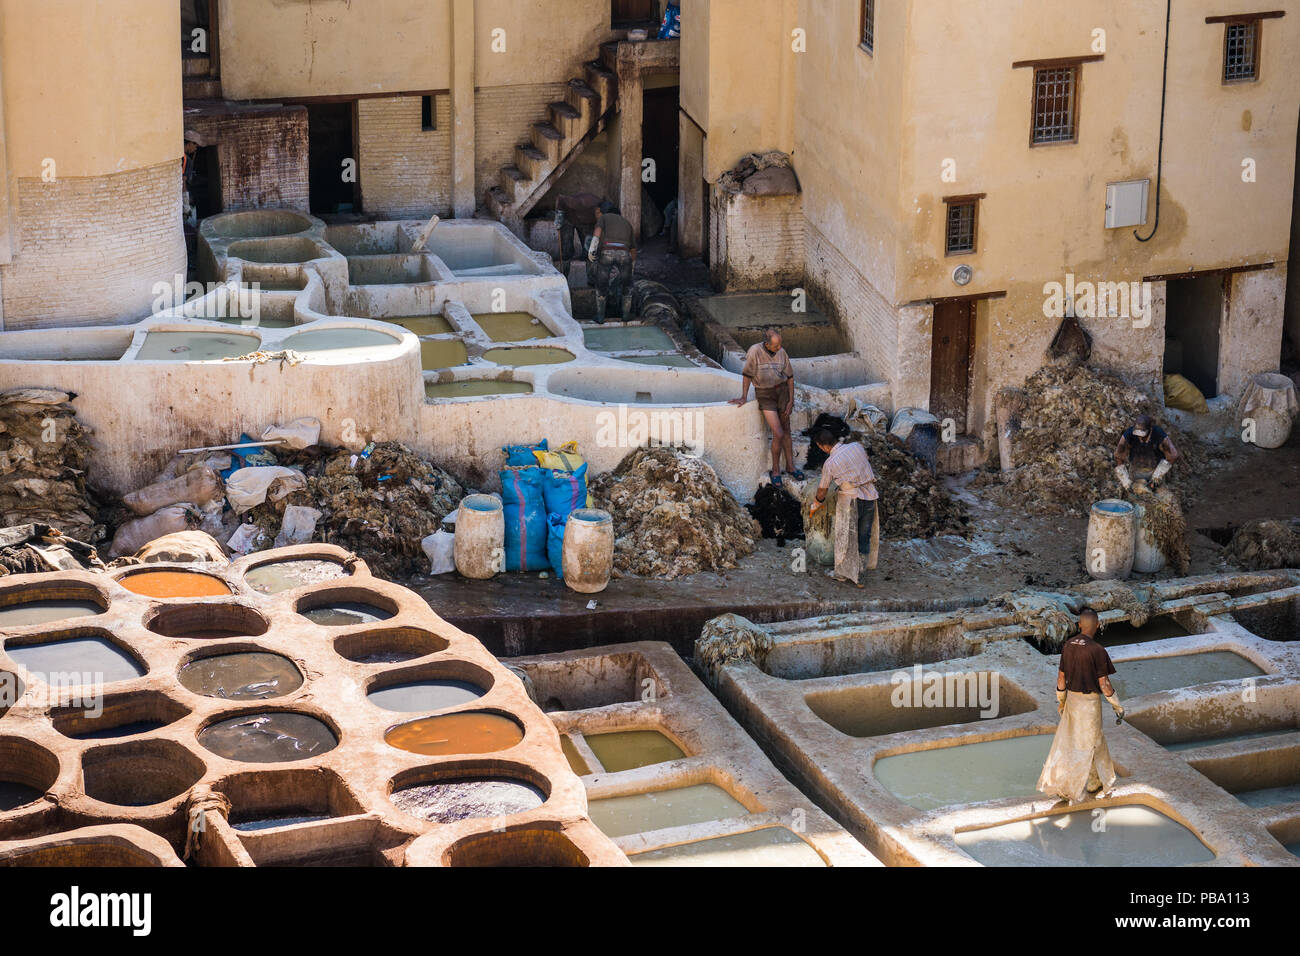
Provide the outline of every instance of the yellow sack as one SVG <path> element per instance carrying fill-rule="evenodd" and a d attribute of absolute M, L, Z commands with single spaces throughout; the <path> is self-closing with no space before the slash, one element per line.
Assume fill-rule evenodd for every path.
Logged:
<path fill-rule="evenodd" d="M 1198 388 L 1185 377 L 1175 374 L 1166 374 L 1163 379 L 1166 407 L 1197 413 L 1208 413 L 1208 407 L 1204 396 Z"/>
<path fill-rule="evenodd" d="M 576 441 L 570 441 L 556 448 L 548 450 L 534 449 L 533 454 L 542 468 L 553 469 L 558 469 L 571 472 L 575 471 L 585 463 L 585 459 L 578 454 L 578 445 Z"/>

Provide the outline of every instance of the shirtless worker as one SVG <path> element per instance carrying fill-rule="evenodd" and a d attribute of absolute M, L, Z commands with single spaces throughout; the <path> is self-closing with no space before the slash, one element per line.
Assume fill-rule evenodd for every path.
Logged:
<path fill-rule="evenodd" d="M 783 455 L 792 478 L 803 481 L 805 474 L 795 466 L 790 428 L 790 419 L 794 397 L 794 378 L 792 365 L 782 345 L 782 337 L 778 326 L 767 326 L 764 331 L 763 339 L 749 348 L 742 371 L 742 395 L 737 399 L 729 400 L 732 405 L 744 406 L 748 400 L 749 391 L 752 384 L 759 408 L 768 425 L 772 435 L 770 448 L 772 458 L 771 483 L 778 488 L 782 485 L 781 459 Z"/>
<path fill-rule="evenodd" d="M 835 566 L 831 576 L 835 579 L 863 588 L 859 580 L 861 570 L 874 570 L 877 565 L 879 542 L 878 490 L 875 485 L 876 477 L 864 448 L 859 442 L 849 440 L 837 445 L 833 434 L 823 427 L 814 434 L 813 441 L 828 456 L 822 466 L 820 484 L 809 513 L 814 514 L 823 506 L 831 481 L 837 485 L 836 508 L 833 521 Z"/>
<path fill-rule="evenodd" d="M 1056 686 L 1058 708 L 1061 718 L 1046 762 L 1037 784 L 1039 791 L 1072 803 L 1082 802 L 1089 795 L 1107 792 L 1114 786 L 1116 775 L 1102 729 L 1101 701 L 1104 697 L 1116 714 L 1118 722 L 1123 720 L 1125 712 L 1108 678 L 1116 671 L 1107 652 L 1095 639 L 1100 621 L 1095 610 L 1085 607 L 1078 616 L 1079 633 L 1066 641 L 1062 651 Z"/>
<path fill-rule="evenodd" d="M 1150 416 L 1143 414 L 1137 417 L 1133 426 L 1122 433 L 1115 451 L 1116 474 L 1124 490 L 1129 491 L 1134 482 L 1146 482 L 1151 488 L 1155 487 L 1168 472 L 1180 455 L 1166 432 L 1154 424 Z"/>

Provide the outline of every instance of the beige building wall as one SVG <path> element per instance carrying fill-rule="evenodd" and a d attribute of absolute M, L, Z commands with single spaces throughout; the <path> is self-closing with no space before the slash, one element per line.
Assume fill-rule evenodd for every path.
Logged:
<path fill-rule="evenodd" d="M 8 329 L 128 321 L 147 315 L 154 298 L 152 286 L 185 271 L 185 250 L 181 222 L 181 176 L 182 132 L 179 6 L 172 0 L 115 0 L 111 3 L 80 0 L 0 0 L 0 93 L 3 97 L 3 168 L 8 204 L 8 259 L 0 258 L 0 316 Z"/>
<path fill-rule="evenodd" d="M 369 214 L 394 219 L 424 218 L 435 214 L 448 216 L 451 208 L 451 107 L 449 95 L 438 95 L 434 99 L 435 130 L 424 130 L 422 124 L 422 96 L 368 98 L 357 101 L 359 172 L 363 207 Z"/>

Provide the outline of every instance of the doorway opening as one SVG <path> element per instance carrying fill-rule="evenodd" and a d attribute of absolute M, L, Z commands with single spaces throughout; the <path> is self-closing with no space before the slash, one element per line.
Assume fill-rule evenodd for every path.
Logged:
<path fill-rule="evenodd" d="M 665 213 L 670 202 L 678 197 L 680 128 L 679 113 L 679 87 L 674 85 L 645 89 L 643 96 L 642 136 L 643 170 L 642 180 L 645 190 L 661 213 Z M 644 174 L 646 159 L 653 161 L 653 177 L 648 179 Z"/>
<path fill-rule="evenodd" d="M 611 27 L 617 29 L 626 29 L 656 25 L 656 16 L 657 0 L 611 0 Z"/>
<path fill-rule="evenodd" d="M 318 215 L 360 211 L 359 164 L 356 149 L 355 123 L 356 103 L 350 101 L 307 103 L 309 131 L 309 192 L 310 212 Z"/>
<path fill-rule="evenodd" d="M 954 423 L 957 436 L 967 433 L 970 402 L 970 390 L 974 360 L 976 298 L 948 299 L 933 304 L 931 377 L 929 411 L 943 422 L 948 418 Z"/>
<path fill-rule="evenodd" d="M 1225 304 L 1225 277 L 1218 272 L 1167 281 L 1164 367 L 1164 374 L 1179 374 L 1191 381 L 1208 400 L 1218 395 L 1220 336 Z"/>

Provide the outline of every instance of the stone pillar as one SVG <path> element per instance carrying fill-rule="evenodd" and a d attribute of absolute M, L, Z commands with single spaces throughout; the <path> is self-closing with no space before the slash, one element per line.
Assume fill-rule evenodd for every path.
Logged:
<path fill-rule="evenodd" d="M 643 91 L 640 67 L 635 58 L 620 56 L 618 60 L 618 88 L 620 119 L 619 163 L 620 172 L 618 203 L 622 216 L 630 222 L 639 235 L 641 214 L 641 187 L 643 104 Z"/>
<path fill-rule="evenodd" d="M 452 185 L 452 207 L 455 218 L 471 218 L 478 204 L 475 190 L 475 0 L 453 0 L 452 23 Z"/>

